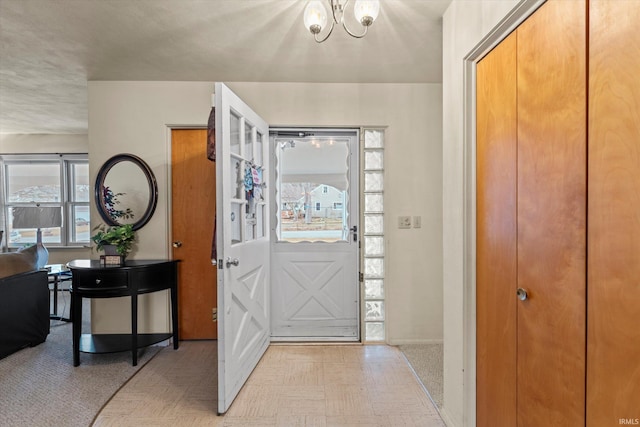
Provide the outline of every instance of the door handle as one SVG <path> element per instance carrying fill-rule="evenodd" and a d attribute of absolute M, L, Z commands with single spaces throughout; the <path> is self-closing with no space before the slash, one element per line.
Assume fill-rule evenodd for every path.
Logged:
<path fill-rule="evenodd" d="M 239 260 L 236 258 L 232 259 L 229 257 L 227 257 L 226 262 L 226 266 L 228 269 L 231 265 L 238 266 L 239 264 Z"/>
<path fill-rule="evenodd" d="M 180 241 L 174 241 L 172 244 L 172 245 L 174 248 L 178 248 L 182 246 L 182 242 Z"/>
<path fill-rule="evenodd" d="M 353 233 L 353 241 L 356 242 L 357 242 L 357 225 L 355 225 L 348 230 Z"/>
<path fill-rule="evenodd" d="M 522 301 L 523 301 L 527 300 L 528 296 L 528 292 L 524 289 L 522 288 L 518 288 L 517 291 L 517 297 Z"/>

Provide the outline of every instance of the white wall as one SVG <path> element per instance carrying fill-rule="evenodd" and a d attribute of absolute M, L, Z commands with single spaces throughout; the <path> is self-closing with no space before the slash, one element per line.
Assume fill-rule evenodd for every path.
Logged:
<path fill-rule="evenodd" d="M 442 89 L 440 84 L 321 84 L 289 83 L 236 83 L 228 85 L 271 125 L 286 126 L 386 126 L 385 179 L 388 342 L 393 343 L 441 341 L 442 337 L 442 113 Z M 213 82 L 89 82 L 89 124 L 90 168 L 93 177 L 106 158 L 123 151 L 137 154 L 148 162 L 156 175 L 160 191 L 158 207 L 150 223 L 140 230 L 138 250 L 132 257 L 141 259 L 168 256 L 168 226 L 167 125 L 205 125 L 209 111 Z M 128 326 L 127 305 L 109 300 L 93 323 L 101 331 L 123 330 Z M 153 314 L 142 321 L 141 329 L 150 328 L 162 330 L 167 302 L 159 297 L 149 305 Z M 399 230 L 396 225 L 398 215 L 422 215 L 421 229 Z"/>
<path fill-rule="evenodd" d="M 89 148 L 88 139 L 88 134 L 0 134 L 0 154 L 46 154 L 61 153 L 65 154 L 78 153 L 87 153 Z M 90 250 L 88 245 L 84 248 L 62 248 L 48 247 L 49 255 L 48 264 L 65 263 L 73 259 L 86 258 L 90 257 Z"/>
<path fill-rule="evenodd" d="M 464 143 L 464 67 L 463 59 L 517 4 L 519 0 L 454 0 L 443 16 L 443 202 L 443 288 L 444 310 L 443 316 L 444 352 L 444 401 L 441 413 L 448 426 L 473 425 L 476 415 L 465 413 L 465 385 L 464 379 L 465 357 L 464 328 L 464 216 L 464 183 L 465 175 L 463 151 Z"/>

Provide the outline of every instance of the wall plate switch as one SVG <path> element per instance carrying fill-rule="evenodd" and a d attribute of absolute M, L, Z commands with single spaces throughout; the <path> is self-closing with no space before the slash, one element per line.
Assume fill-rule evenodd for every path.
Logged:
<path fill-rule="evenodd" d="M 412 221 L 411 220 L 411 216 L 399 216 L 398 219 L 398 228 L 402 229 L 406 229 L 411 228 Z"/>
<path fill-rule="evenodd" d="M 413 219 L 413 227 L 416 228 L 421 228 L 421 216 L 414 216 Z"/>

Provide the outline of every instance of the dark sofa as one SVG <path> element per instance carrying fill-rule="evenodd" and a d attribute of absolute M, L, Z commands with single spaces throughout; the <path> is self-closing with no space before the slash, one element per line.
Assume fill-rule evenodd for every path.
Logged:
<path fill-rule="evenodd" d="M 0 254 L 0 298 L 0 358 L 3 358 L 25 347 L 32 347 L 45 341 L 50 330 L 49 309 L 49 293 L 47 272 L 43 270 L 36 270 L 34 258 L 37 262 L 37 255 L 29 248 L 19 252 Z"/>

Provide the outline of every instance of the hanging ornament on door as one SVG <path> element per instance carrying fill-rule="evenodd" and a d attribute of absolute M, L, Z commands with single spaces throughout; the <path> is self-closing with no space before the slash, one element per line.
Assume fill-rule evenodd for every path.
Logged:
<path fill-rule="evenodd" d="M 253 168 L 249 165 L 248 164 L 245 168 L 244 181 L 244 186 L 245 190 L 246 200 L 249 201 L 252 199 L 253 195 L 253 175 L 252 170 Z"/>

